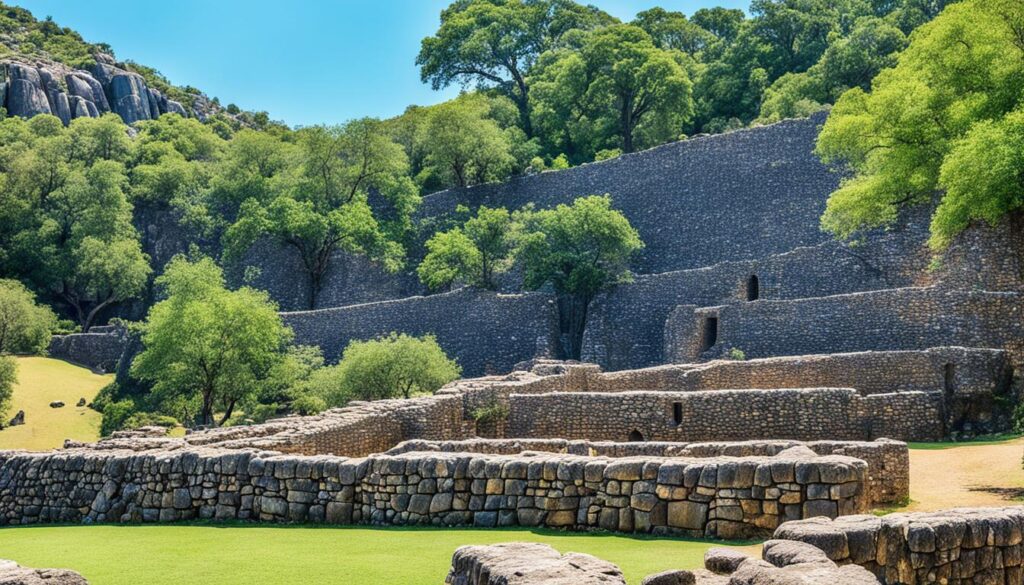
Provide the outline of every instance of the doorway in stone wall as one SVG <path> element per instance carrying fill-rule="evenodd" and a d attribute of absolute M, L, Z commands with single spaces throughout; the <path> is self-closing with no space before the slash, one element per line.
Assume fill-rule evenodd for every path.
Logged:
<path fill-rule="evenodd" d="M 635 429 L 629 433 L 628 438 L 628 442 L 644 442 L 645 440 L 644 435 L 638 430 Z"/>
<path fill-rule="evenodd" d="M 717 343 L 718 331 L 718 319 L 716 315 L 715 317 L 708 317 L 704 319 L 704 324 L 702 334 L 701 353 L 705 352 L 712 348 Z"/>
<path fill-rule="evenodd" d="M 759 299 L 759 280 L 756 275 L 752 275 L 747 279 L 746 290 L 746 295 L 747 301 L 754 301 Z"/>

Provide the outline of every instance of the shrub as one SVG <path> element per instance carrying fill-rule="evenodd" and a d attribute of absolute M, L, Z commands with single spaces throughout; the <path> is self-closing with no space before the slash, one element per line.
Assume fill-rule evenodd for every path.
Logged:
<path fill-rule="evenodd" d="M 473 420 L 479 423 L 495 423 L 507 419 L 510 412 L 507 405 L 494 401 L 487 405 L 478 408 L 472 411 L 471 416 Z"/>
<path fill-rule="evenodd" d="M 400 397 L 408 398 L 415 394 L 432 393 L 447 383 L 460 377 L 461 369 L 455 361 L 448 358 L 432 334 L 419 338 L 403 334 L 392 333 L 385 338 L 368 341 L 352 341 L 345 349 L 337 368 L 325 368 L 327 379 L 320 382 L 334 379 L 336 395 L 363 400 L 371 400 Z"/>
<path fill-rule="evenodd" d="M 0 280 L 0 353 L 35 354 L 44 352 L 49 344 L 52 331 L 56 328 L 57 320 L 53 312 L 47 307 L 36 304 L 35 295 L 19 282 L 14 280 Z"/>
<path fill-rule="evenodd" d="M 733 347 L 729 351 L 728 355 L 729 359 L 738 361 L 742 361 L 746 360 L 746 356 L 744 351 L 738 348 Z"/>
<path fill-rule="evenodd" d="M 132 415 L 136 414 L 134 401 L 127 399 L 109 403 L 103 410 L 103 414 L 100 431 L 101 436 L 109 436 L 112 432 L 123 429 Z"/>
<path fill-rule="evenodd" d="M 17 362 L 12 358 L 5 356 L 0 356 L 0 428 L 5 423 L 7 411 L 9 409 L 15 383 L 17 379 Z"/>
<path fill-rule="evenodd" d="M 614 149 L 606 149 L 598 151 L 595 155 L 595 161 L 601 161 L 615 158 L 621 155 L 622 153 L 621 149 L 616 148 Z"/>

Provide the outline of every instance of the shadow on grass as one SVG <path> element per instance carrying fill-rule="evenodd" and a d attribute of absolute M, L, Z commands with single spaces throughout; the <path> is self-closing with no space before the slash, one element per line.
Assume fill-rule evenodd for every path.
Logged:
<path fill-rule="evenodd" d="M 641 541 L 665 541 L 710 544 L 721 546 L 747 546 L 759 544 L 764 540 L 751 539 L 747 540 L 728 540 L 706 539 L 666 535 L 619 533 L 601 530 L 587 531 L 573 531 L 544 528 L 516 526 L 487 528 L 477 527 L 411 526 L 347 525 L 289 523 L 266 523 L 242 521 L 188 521 L 161 523 L 131 523 L 87 524 L 61 523 L 8 526 L 0 527 L 0 531 L 62 528 L 81 529 L 101 527 L 115 529 L 150 528 L 156 529 L 175 528 L 251 529 L 282 530 L 359 531 L 413 533 L 449 532 L 470 533 L 526 533 L 543 537 L 596 538 L 612 538 Z"/>
<path fill-rule="evenodd" d="M 968 446 L 980 446 L 997 445 L 1009 442 L 1020 438 L 1024 435 L 1016 433 L 1001 433 L 1003 434 L 985 435 L 961 441 L 916 442 L 908 442 L 909 449 L 924 450 L 940 450 Z"/>

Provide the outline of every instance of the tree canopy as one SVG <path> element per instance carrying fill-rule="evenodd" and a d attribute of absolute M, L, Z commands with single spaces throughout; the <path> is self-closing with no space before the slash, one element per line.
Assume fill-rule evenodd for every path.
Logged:
<path fill-rule="evenodd" d="M 49 344 L 52 331 L 57 323 L 56 315 L 47 307 L 36 304 L 35 295 L 18 281 L 0 278 L 0 354 L 36 354 L 44 352 Z"/>
<path fill-rule="evenodd" d="M 939 203 L 931 222 L 931 245 L 937 249 L 945 246 L 974 219 L 995 223 L 1024 204 L 1023 112 L 1020 88 L 1024 80 L 1024 43 L 1020 38 L 1024 25 L 1024 6 L 1013 0 L 970 0 L 951 6 L 931 22 L 918 29 L 895 67 L 877 75 L 869 91 L 853 88 L 838 101 L 818 140 L 818 152 L 825 161 L 843 161 L 854 171 L 830 197 L 821 225 L 838 236 L 850 238 L 862 230 L 893 223 L 901 206 L 930 203 L 940 190 Z"/>
<path fill-rule="evenodd" d="M 143 350 L 134 360 L 131 367 L 132 376 L 153 382 L 153 391 L 162 402 L 184 402 L 184 411 L 194 416 L 198 424 L 215 425 L 214 414 L 222 412 L 218 425 L 229 419 L 236 405 L 251 395 L 281 361 L 291 333 L 282 323 L 276 306 L 264 292 L 246 288 L 233 291 L 226 288 L 221 269 L 208 257 L 191 260 L 177 255 L 156 282 L 166 292 L 166 299 L 153 305 L 143 326 Z"/>
<path fill-rule="evenodd" d="M 432 289 L 448 286 L 457 281 L 492 290 L 497 288 L 496 275 L 503 273 L 511 267 L 518 229 L 507 209 L 501 208 L 493 209 L 482 205 L 475 215 L 467 220 L 463 225 L 444 232 L 437 233 L 426 242 L 427 253 L 417 270 L 421 281 Z"/>

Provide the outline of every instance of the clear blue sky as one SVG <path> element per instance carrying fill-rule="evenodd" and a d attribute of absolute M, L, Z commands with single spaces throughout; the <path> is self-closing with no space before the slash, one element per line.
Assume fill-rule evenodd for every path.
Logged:
<path fill-rule="evenodd" d="M 176 0 L 169 2 L 126 0 L 15 0 L 9 2 L 30 9 L 38 19 L 50 15 L 61 25 L 78 30 L 88 42 L 109 42 L 120 59 L 131 59 L 159 70 L 177 85 L 191 85 L 245 109 L 269 111 L 271 117 L 293 125 L 336 123 L 359 116 L 389 117 L 401 113 L 408 104 L 434 104 L 457 94 L 457 87 L 437 93 L 421 82 L 414 62 L 422 38 L 437 30 L 440 12 L 451 0 Z M 621 19 L 629 20 L 639 11 L 656 6 L 689 14 L 706 5 L 746 8 L 750 0 L 592 0 L 594 4 Z"/>

